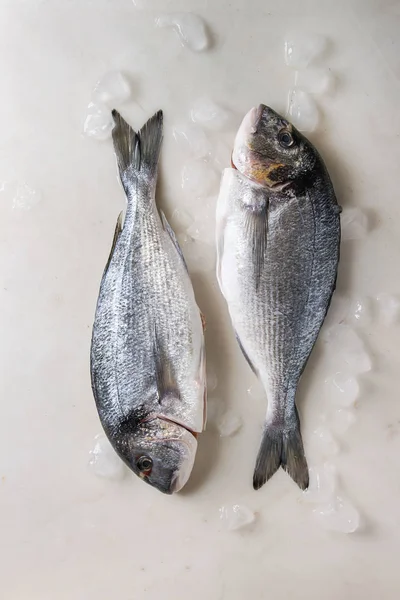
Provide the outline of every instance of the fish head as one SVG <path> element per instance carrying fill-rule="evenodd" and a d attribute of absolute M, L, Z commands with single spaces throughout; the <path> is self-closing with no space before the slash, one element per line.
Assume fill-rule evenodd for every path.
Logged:
<path fill-rule="evenodd" d="M 262 105 L 252 108 L 245 116 L 236 135 L 232 157 L 232 166 L 251 180 L 265 187 L 280 189 L 310 172 L 313 168 L 317 157 L 315 149 L 310 143 L 292 124 L 269 107 Z"/>
<path fill-rule="evenodd" d="M 133 432 L 124 434 L 120 437 L 116 448 L 121 457 L 133 472 L 147 483 L 165 494 L 171 494 L 182 489 L 188 480 L 192 470 L 197 449 L 197 440 L 194 434 L 183 426 L 162 417 L 155 416 L 143 421 Z"/>

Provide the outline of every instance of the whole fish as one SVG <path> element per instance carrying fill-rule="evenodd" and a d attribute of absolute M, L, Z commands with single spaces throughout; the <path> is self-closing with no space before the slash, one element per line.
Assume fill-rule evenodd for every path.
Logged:
<path fill-rule="evenodd" d="M 231 320 L 244 356 L 262 383 L 269 400 L 261 444 L 255 466 L 253 485 L 257 490 L 282 466 L 302 489 L 308 488 L 309 477 L 295 401 L 298 384 L 327 312 L 336 283 L 340 240 L 340 208 L 337 203 L 331 181 L 321 157 L 311 143 L 290 123 L 268 107 L 261 105 L 246 114 L 237 134 L 232 155 L 232 167 L 224 171 L 217 207 L 217 276 L 221 290 L 227 302 Z"/>
<path fill-rule="evenodd" d="M 205 423 L 205 399 L 206 391 L 203 325 L 183 256 L 175 236 L 164 215 L 157 210 L 155 199 L 158 161 L 162 139 L 163 114 L 160 110 L 136 134 L 117 111 L 113 111 L 115 125 L 112 136 L 121 180 L 127 199 L 127 208 L 123 226 L 120 214 L 117 223 L 111 253 L 102 278 L 93 329 L 91 352 L 91 372 L 93 392 L 102 425 L 113 447 L 126 464 L 142 479 L 162 492 L 169 494 L 180 490 L 189 479 L 197 448 L 197 434 L 203 430 Z"/>

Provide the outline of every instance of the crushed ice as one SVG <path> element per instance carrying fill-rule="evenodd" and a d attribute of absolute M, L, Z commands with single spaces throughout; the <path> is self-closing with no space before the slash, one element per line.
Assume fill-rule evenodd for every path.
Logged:
<path fill-rule="evenodd" d="M 321 35 L 313 34 L 291 33 L 286 36 L 284 44 L 285 58 L 286 65 L 295 69 L 304 69 L 320 55 L 324 52 L 327 46 L 327 39 Z"/>
<path fill-rule="evenodd" d="M 250 525 L 255 521 L 255 514 L 249 507 L 242 505 L 236 504 L 232 506 L 222 506 L 219 510 L 221 520 L 226 528 L 230 531 L 232 531 L 240 529 Z"/>
<path fill-rule="evenodd" d="M 360 519 L 358 511 L 351 503 L 351 502 L 339 496 L 335 496 L 330 502 L 321 506 L 315 508 L 313 512 L 315 516 L 323 527 L 327 530 L 343 533 L 354 533 L 358 528 L 360 523 Z"/>
<path fill-rule="evenodd" d="M 334 376 L 326 379 L 325 382 L 330 387 L 337 402 L 341 406 L 346 407 L 353 406 L 359 395 L 359 385 L 357 380 L 353 375 L 343 372 L 337 372 Z"/>
<path fill-rule="evenodd" d="M 131 92 L 129 83 L 122 73 L 118 71 L 110 71 L 103 76 L 97 83 L 93 89 L 92 94 L 92 102 L 96 104 L 102 104 L 114 108 L 129 99 Z"/>
<path fill-rule="evenodd" d="M 347 208 L 344 208 L 341 215 L 341 225 L 342 241 L 359 240 L 364 239 L 369 229 L 368 216 L 362 209 L 355 207 L 351 207 Z"/>
<path fill-rule="evenodd" d="M 24 182 L 15 182 L 7 184 L 6 182 L 2 182 L 0 189 L 0 192 L 4 192 L 12 197 L 12 208 L 17 211 L 29 211 L 41 201 L 41 193 Z"/>
<path fill-rule="evenodd" d="M 319 114 L 317 106 L 313 98 L 305 91 L 297 88 L 293 88 L 289 90 L 288 100 L 287 115 L 295 126 L 299 131 L 310 132 L 316 128 L 319 120 Z"/>
<path fill-rule="evenodd" d="M 377 296 L 377 300 L 380 318 L 383 324 L 387 326 L 393 325 L 394 323 L 398 322 L 400 314 L 400 300 L 397 296 L 386 293 L 382 293 Z"/>
<path fill-rule="evenodd" d="M 203 160 L 193 159 L 186 162 L 183 167 L 181 177 L 181 185 L 184 190 L 194 195 L 195 198 L 203 198 L 208 196 L 217 189 L 219 180 L 216 172 L 210 164 Z"/>
<path fill-rule="evenodd" d="M 355 331 L 346 325 L 339 324 L 332 327 L 329 331 L 328 340 L 332 343 L 333 349 L 336 355 L 341 357 L 347 365 L 347 368 L 354 374 L 364 373 L 370 371 L 372 366 L 370 357 L 366 350 L 363 342 Z"/>
<path fill-rule="evenodd" d="M 114 126 L 114 122 L 110 108 L 105 105 L 90 102 L 87 109 L 87 115 L 84 122 L 83 131 L 85 136 L 98 140 L 105 140 L 110 137 Z"/>
<path fill-rule="evenodd" d="M 309 472 L 310 480 L 308 489 L 303 492 L 303 497 L 307 502 L 314 503 L 325 503 L 331 500 L 335 490 L 336 482 L 336 471 L 333 465 L 326 463 L 321 467 L 310 467 Z"/>
<path fill-rule="evenodd" d="M 356 418 L 354 411 L 344 408 L 340 408 L 339 410 L 333 411 L 330 415 L 329 419 L 330 425 L 334 433 L 341 435 L 345 433 L 351 426 L 355 422 Z"/>
<path fill-rule="evenodd" d="M 242 420 L 240 416 L 230 411 L 223 414 L 216 424 L 220 437 L 228 437 L 233 435 L 238 432 L 242 425 Z"/>
<path fill-rule="evenodd" d="M 156 19 L 155 23 L 157 27 L 173 27 L 178 34 L 182 45 L 187 47 L 196 52 L 200 52 L 205 50 L 209 47 L 210 41 L 206 26 L 204 20 L 198 15 L 191 13 L 173 13 L 163 15 L 157 18 Z"/>
<path fill-rule="evenodd" d="M 300 88 L 310 93 L 319 94 L 329 91 L 333 88 L 333 80 L 334 80 L 332 72 L 328 69 L 319 67 L 314 67 L 295 71 L 294 84 L 296 88 Z"/>
<path fill-rule="evenodd" d="M 112 447 L 106 436 L 104 434 L 100 434 L 95 437 L 93 447 L 90 451 L 90 458 L 89 463 L 96 476 L 113 480 L 120 480 L 124 477 L 126 470 L 125 466 Z"/>
<path fill-rule="evenodd" d="M 173 127 L 173 136 L 176 142 L 185 153 L 189 152 L 193 158 L 201 159 L 211 154 L 211 144 L 202 128 L 193 123 L 181 123 Z"/>
<path fill-rule="evenodd" d="M 199 98 L 194 104 L 190 112 L 190 115 L 193 122 L 212 130 L 220 130 L 226 125 L 229 119 L 229 113 L 209 98 Z"/>
<path fill-rule="evenodd" d="M 336 455 L 339 451 L 339 445 L 333 436 L 330 430 L 323 426 L 319 426 L 319 427 L 315 429 L 313 433 L 313 437 L 311 443 L 316 446 L 317 453 L 325 456 Z"/>

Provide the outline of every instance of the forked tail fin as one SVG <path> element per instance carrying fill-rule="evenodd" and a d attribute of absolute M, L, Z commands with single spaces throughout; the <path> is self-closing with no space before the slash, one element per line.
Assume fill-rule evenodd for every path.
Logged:
<path fill-rule="evenodd" d="M 266 424 L 256 462 L 253 478 L 253 486 L 256 490 L 263 486 L 281 466 L 292 478 L 298 485 L 303 490 L 307 489 L 309 482 L 309 475 L 307 463 L 304 452 L 303 444 L 300 429 L 300 423 L 296 407 L 294 408 L 295 414 L 295 418 L 290 420 L 290 425 L 283 424 Z"/>
<path fill-rule="evenodd" d="M 129 201 L 129 183 L 141 173 L 146 173 L 149 179 L 149 184 L 156 184 L 157 169 L 162 139 L 163 125 L 163 112 L 159 111 L 145 123 L 137 134 L 117 111 L 113 109 L 112 113 L 115 123 L 112 133 L 114 148 L 116 155 L 121 181 L 127 194 Z"/>

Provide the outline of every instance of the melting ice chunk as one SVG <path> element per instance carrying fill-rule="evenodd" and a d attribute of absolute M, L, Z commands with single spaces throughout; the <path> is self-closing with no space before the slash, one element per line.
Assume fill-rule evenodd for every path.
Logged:
<path fill-rule="evenodd" d="M 354 411 L 342 408 L 332 413 L 331 414 L 329 419 L 330 425 L 335 433 L 340 435 L 345 433 L 349 429 L 356 419 Z"/>
<path fill-rule="evenodd" d="M 232 506 L 222 506 L 219 510 L 220 514 L 220 518 L 223 522 L 226 528 L 230 531 L 236 530 L 240 529 L 249 525 L 255 521 L 255 514 L 252 510 L 247 507 L 243 505 L 236 504 Z"/>
<path fill-rule="evenodd" d="M 370 371 L 372 366 L 370 357 L 366 351 L 363 342 L 354 330 L 345 325 L 340 324 L 331 328 L 329 332 L 329 341 L 331 341 L 334 347 L 335 353 L 345 361 L 350 371 L 356 374 Z"/>
<path fill-rule="evenodd" d="M 368 297 L 361 298 L 355 299 L 352 303 L 350 311 L 352 316 L 356 322 L 365 326 L 369 326 L 372 322 L 372 318 L 373 308 L 371 299 Z"/>
<path fill-rule="evenodd" d="M 108 139 L 111 135 L 112 130 L 114 126 L 114 121 L 110 109 L 106 106 L 102 104 L 98 104 L 91 102 L 88 106 L 86 119 L 85 120 L 83 130 L 85 136 L 100 140 Z"/>
<path fill-rule="evenodd" d="M 121 72 L 117 71 L 110 71 L 103 76 L 96 84 L 92 92 L 92 101 L 96 104 L 101 104 L 109 106 L 110 108 L 114 108 L 128 99 L 130 95 L 130 87 L 128 82 Z"/>
<path fill-rule="evenodd" d="M 204 243 L 199 240 L 196 240 L 187 235 L 178 236 L 178 240 L 187 263 L 190 269 L 197 271 L 209 272 L 215 270 L 215 250 L 213 246 Z"/>
<path fill-rule="evenodd" d="M 179 232 L 186 231 L 188 227 L 192 224 L 193 218 L 188 212 L 183 209 L 175 209 L 172 214 L 172 218 L 173 228 L 176 233 Z"/>
<path fill-rule="evenodd" d="M 195 158 L 202 158 L 209 155 L 211 152 L 211 145 L 204 131 L 198 126 L 192 123 L 184 124 L 185 123 L 174 126 L 173 131 L 173 136 L 178 145 L 186 152 L 188 151 Z"/>
<path fill-rule="evenodd" d="M 229 118 L 228 113 L 213 101 L 207 98 L 201 98 L 195 102 L 190 112 L 192 121 L 210 129 L 217 130 L 222 129 L 226 124 Z"/>
<path fill-rule="evenodd" d="M 123 479 L 126 470 L 124 464 L 115 452 L 107 438 L 104 434 L 100 434 L 95 437 L 93 449 L 90 452 L 91 457 L 89 463 L 95 474 L 100 477 L 115 480 L 119 480 Z"/>
<path fill-rule="evenodd" d="M 295 87 L 300 88 L 310 93 L 322 93 L 331 90 L 333 86 L 333 75 L 331 71 L 327 69 L 316 67 L 307 69 L 303 69 L 295 72 Z"/>
<path fill-rule="evenodd" d="M 400 310 L 400 301 L 397 296 L 386 293 L 382 293 L 377 296 L 377 300 L 379 308 L 380 317 L 382 321 L 386 326 L 390 326 L 399 320 Z"/>
<path fill-rule="evenodd" d="M 337 400 L 340 405 L 346 407 L 353 405 L 357 399 L 359 394 L 359 385 L 357 379 L 353 376 L 343 372 L 337 372 L 333 378 L 329 378 L 325 380 L 325 383 L 331 385 L 333 390 L 336 394 Z"/>
<path fill-rule="evenodd" d="M 322 467 L 310 467 L 309 470 L 310 481 L 308 489 L 302 494 L 305 501 L 312 503 L 325 503 L 331 500 L 335 490 L 336 480 L 336 472 L 334 466 L 327 463 Z"/>
<path fill-rule="evenodd" d="M 342 239 L 343 241 L 354 240 L 360 240 L 364 238 L 368 232 L 369 227 L 368 218 L 365 212 L 358 208 L 344 208 L 341 217 L 341 223 Z"/>
<path fill-rule="evenodd" d="M 217 423 L 217 427 L 220 437 L 228 437 L 234 435 L 242 426 L 242 420 L 240 416 L 228 411 L 223 415 Z"/>
<path fill-rule="evenodd" d="M 314 508 L 314 513 L 316 517 L 325 529 L 342 533 L 353 533 L 358 529 L 360 522 L 359 514 L 355 507 L 348 501 L 338 496 L 336 496 L 333 501 L 321 507 Z"/>
<path fill-rule="evenodd" d="M 155 22 L 157 27 L 173 27 L 178 34 L 181 41 L 182 45 L 186 46 L 192 50 L 198 52 L 206 50 L 209 46 L 209 38 L 206 26 L 202 18 L 196 14 L 190 13 L 173 13 L 163 15 L 157 18 Z"/>
<path fill-rule="evenodd" d="M 318 451 L 326 456 L 338 454 L 339 450 L 339 446 L 337 442 L 334 438 L 332 434 L 327 428 L 321 426 L 314 430 L 313 434 L 313 441 L 318 448 Z"/>
<path fill-rule="evenodd" d="M 327 39 L 321 35 L 312 34 L 292 33 L 286 36 L 284 45 L 285 55 L 285 61 L 287 66 L 297 69 L 304 69 L 327 48 Z"/>
<path fill-rule="evenodd" d="M 192 194 L 197 198 L 204 198 L 214 191 L 218 186 L 218 178 L 216 172 L 208 163 L 203 160 L 189 160 L 184 166 L 182 170 L 181 181 L 182 188 Z"/>
<path fill-rule="evenodd" d="M 318 108 L 313 98 L 306 92 L 297 88 L 293 88 L 289 91 L 288 100 L 287 116 L 297 128 L 300 131 L 310 132 L 314 130 L 318 124 L 319 118 Z"/>
<path fill-rule="evenodd" d="M 12 186 L 13 188 L 13 196 L 12 205 L 13 209 L 18 210 L 25 211 L 29 210 L 35 206 L 40 202 L 41 198 L 41 194 L 36 190 L 24 182 L 20 182 Z"/>

